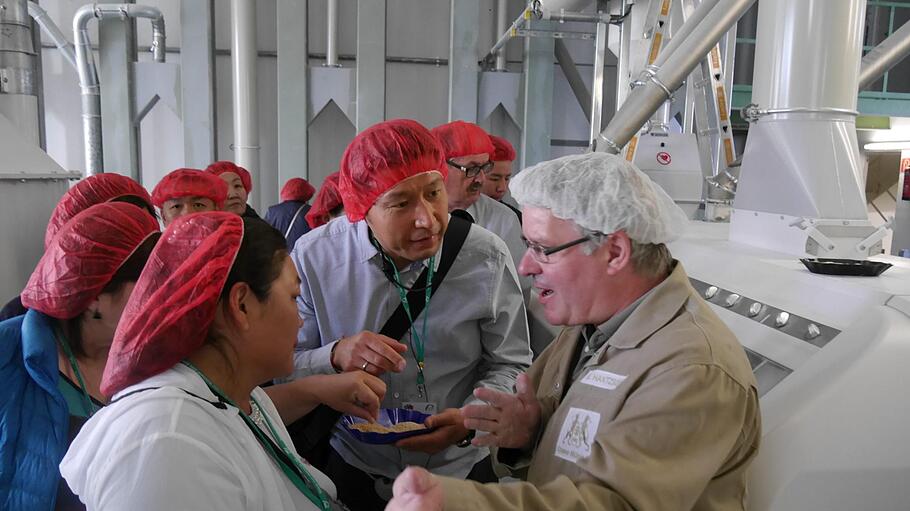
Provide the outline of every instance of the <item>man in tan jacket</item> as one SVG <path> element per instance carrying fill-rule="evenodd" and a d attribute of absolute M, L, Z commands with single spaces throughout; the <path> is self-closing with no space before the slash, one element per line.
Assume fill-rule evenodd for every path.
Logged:
<path fill-rule="evenodd" d="M 549 322 L 568 326 L 518 381 L 515 395 L 479 388 L 474 394 L 488 404 L 463 407 L 466 427 L 479 431 L 474 444 L 493 446 L 497 462 L 523 482 L 487 485 L 435 476 L 414 466 L 398 476 L 388 510 L 558 509 L 563 510 L 726 510 L 746 507 L 746 469 L 757 453 L 761 432 L 757 387 L 745 353 L 735 337 L 693 289 L 680 262 L 673 260 L 665 244 L 677 237 L 687 220 L 668 196 L 640 171 L 618 156 L 596 153 L 563 157 L 525 170 L 512 180 L 511 194 L 523 207 L 523 231 L 528 247 L 518 271 L 531 276 Z"/>

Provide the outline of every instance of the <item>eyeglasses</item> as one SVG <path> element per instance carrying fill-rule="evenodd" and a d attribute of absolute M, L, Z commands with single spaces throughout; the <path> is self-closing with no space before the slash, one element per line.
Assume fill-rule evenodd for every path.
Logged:
<path fill-rule="evenodd" d="M 451 166 L 461 171 L 465 174 L 465 177 L 470 179 L 478 176 L 481 172 L 485 173 L 492 169 L 494 164 L 492 161 L 479 165 L 468 167 L 460 165 L 450 159 L 445 162 Z"/>
<path fill-rule="evenodd" d="M 550 248 L 528 240 L 522 236 L 522 241 L 524 242 L 533 258 L 540 263 L 550 263 L 550 256 L 557 253 L 590 240 L 591 236 L 585 236 L 555 247 Z"/>

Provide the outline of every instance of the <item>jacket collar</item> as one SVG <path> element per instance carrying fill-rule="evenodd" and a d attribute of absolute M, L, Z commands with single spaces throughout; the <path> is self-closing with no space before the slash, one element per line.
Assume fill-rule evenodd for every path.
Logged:
<path fill-rule="evenodd" d="M 608 341 L 609 345 L 622 349 L 636 348 L 645 340 L 676 317 L 679 311 L 690 297 L 693 291 L 686 273 L 679 261 L 673 260 L 673 269 L 668 277 L 649 292 L 642 302 L 623 323 Z"/>
<path fill-rule="evenodd" d="M 54 320 L 48 316 L 35 310 L 29 310 L 23 318 L 21 328 L 23 361 L 26 369 L 33 379 L 47 392 L 62 399 L 56 388 L 58 377 L 58 360 L 54 328 L 53 324 Z"/>

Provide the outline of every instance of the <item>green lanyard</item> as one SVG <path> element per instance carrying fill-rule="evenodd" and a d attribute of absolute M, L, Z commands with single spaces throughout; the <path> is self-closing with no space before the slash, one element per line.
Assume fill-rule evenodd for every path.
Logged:
<path fill-rule="evenodd" d="M 273 437 L 285 456 L 293 463 L 294 467 L 288 466 L 286 462 L 279 457 L 272 444 L 266 435 L 247 414 L 242 411 L 220 388 L 208 379 L 206 375 L 191 362 L 185 360 L 181 362 L 198 374 L 213 393 L 223 401 L 238 409 L 243 420 L 249 426 L 265 449 L 295 486 L 316 506 L 325 511 L 331 510 L 331 504 L 328 497 L 301 463 L 298 458 L 286 445 L 278 434 L 264 410 L 255 397 L 251 396 L 252 401 L 259 409 Z"/>
<path fill-rule="evenodd" d="M 77 361 L 67 341 L 63 335 L 58 332 L 57 339 L 63 348 L 80 388 L 86 412 L 89 418 L 100 408 L 93 403 L 90 395 L 85 384 Z"/>
<path fill-rule="evenodd" d="M 435 270 L 435 256 L 431 256 L 428 261 L 427 278 L 427 284 L 425 288 L 425 309 L 423 313 L 422 333 L 419 335 L 411 329 L 412 350 L 418 365 L 418 374 L 417 379 L 418 389 L 426 396 L 424 371 L 425 363 L 425 344 L 427 324 L 427 319 L 429 315 L 429 308 L 432 295 L 432 283 Z M 406 313 L 410 323 L 413 328 L 414 320 L 412 316 L 406 291 L 404 287 L 401 283 L 400 275 L 396 265 L 389 260 L 394 270 L 395 282 L 396 288 L 399 294 L 402 305 Z"/>

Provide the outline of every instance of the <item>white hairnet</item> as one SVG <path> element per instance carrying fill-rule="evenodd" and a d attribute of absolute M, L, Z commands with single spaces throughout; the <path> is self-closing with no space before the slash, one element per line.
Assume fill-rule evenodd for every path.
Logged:
<path fill-rule="evenodd" d="M 579 155 L 571 155 L 540 163 L 519 172 L 511 181 L 509 188 L 514 199 L 522 205 L 549 209 L 555 217 L 573 221 L 581 227 L 607 234 L 623 229 L 632 240 L 641 243 L 667 243 L 679 237 L 687 223 L 687 217 L 668 195 L 645 174 L 620 156 L 596 152 Z"/>

